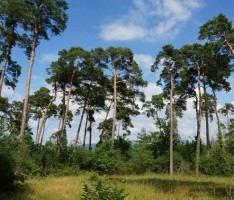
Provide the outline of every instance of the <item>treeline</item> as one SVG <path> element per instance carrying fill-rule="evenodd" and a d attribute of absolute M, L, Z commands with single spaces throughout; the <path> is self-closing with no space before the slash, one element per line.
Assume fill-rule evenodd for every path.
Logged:
<path fill-rule="evenodd" d="M 57 60 L 53 62 L 46 70 L 48 75 L 46 81 L 50 89 L 42 87 L 33 94 L 29 95 L 31 75 L 36 49 L 42 39 L 48 40 L 50 35 L 58 35 L 66 28 L 67 16 L 67 2 L 60 0 L 39 1 L 35 0 L 28 1 L 8 0 L 0 2 L 0 45 L 1 53 L 0 60 L 2 64 L 0 87 L 2 92 L 3 83 L 13 89 L 17 86 L 17 80 L 21 72 L 21 68 L 11 56 L 12 49 L 18 47 L 23 48 L 29 60 L 29 65 L 26 84 L 25 100 L 11 102 L 0 93 L 0 130 L 1 182 L 1 188 L 11 186 L 16 180 L 20 180 L 29 175 L 68 174 L 76 173 L 80 170 L 95 170 L 100 173 L 113 174 L 135 174 L 147 172 L 191 173 L 194 169 L 197 174 L 201 173 L 213 175 L 233 175 L 234 171 L 234 134 L 233 130 L 234 122 L 232 118 L 234 107 L 232 103 L 226 103 L 223 108 L 218 109 L 217 93 L 221 91 L 229 92 L 232 88 L 228 80 L 233 70 L 234 42 L 234 31 L 231 21 L 221 14 L 200 27 L 199 38 L 201 43 L 185 45 L 178 49 L 169 44 L 164 46 L 157 55 L 151 68 L 153 72 L 161 71 L 157 83 L 164 89 L 161 94 L 153 95 L 150 101 L 145 101 L 145 95 L 140 89 L 147 86 L 147 81 L 142 78 L 143 72 L 134 59 L 134 54 L 129 48 L 115 47 L 110 47 L 106 49 L 99 47 L 88 51 L 80 47 L 73 47 L 59 51 Z M 178 128 L 178 120 L 186 109 L 188 98 L 193 100 L 196 117 L 197 131 L 196 137 L 191 141 L 181 141 Z M 136 142 L 127 139 L 132 126 L 131 116 L 143 114 L 154 119 L 157 131 L 149 133 L 143 127 Z M 92 150 L 92 137 L 95 114 L 101 112 L 104 116 L 98 127 L 100 138 L 96 148 Z M 43 141 L 48 119 L 55 119 L 59 122 L 57 132 L 51 132 L 49 141 Z M 77 124 L 77 132 L 70 145 L 67 139 L 67 128 L 71 127 L 74 115 L 80 115 Z M 210 122 L 215 116 L 217 123 L 217 141 L 210 141 Z M 201 124 L 204 117 L 206 132 L 206 144 L 201 143 Z M 37 121 L 37 127 L 34 133 L 29 122 L 30 118 Z M 227 123 L 223 124 L 219 113 L 227 117 Z M 71 105 L 79 105 L 76 111 L 71 110 Z M 89 148 L 85 149 L 87 137 L 89 141 Z M 140 100 L 143 104 L 142 109 L 137 105 Z M 120 126 L 122 135 L 119 136 Z"/>

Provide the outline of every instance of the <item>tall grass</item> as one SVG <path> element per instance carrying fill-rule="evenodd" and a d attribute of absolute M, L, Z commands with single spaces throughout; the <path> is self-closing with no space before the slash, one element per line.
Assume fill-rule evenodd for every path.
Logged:
<path fill-rule="evenodd" d="M 133 176 L 104 176 L 100 178 L 108 182 L 113 186 L 119 186 L 125 188 L 127 194 L 126 200 L 151 200 L 171 199 L 169 200 L 184 199 L 188 200 L 191 199 L 201 200 L 218 199 L 234 199 L 234 179 L 232 178 L 198 176 L 200 177 L 192 176 L 171 176 L 165 175 L 147 174 L 149 175 Z M 83 191 L 83 187 L 84 183 L 90 184 L 90 173 L 78 176 L 35 178 L 27 181 L 24 190 L 20 190 L 10 194 L 0 195 L 1 200 L 41 200 L 65 200 L 67 199 L 72 200 L 79 199 Z"/>

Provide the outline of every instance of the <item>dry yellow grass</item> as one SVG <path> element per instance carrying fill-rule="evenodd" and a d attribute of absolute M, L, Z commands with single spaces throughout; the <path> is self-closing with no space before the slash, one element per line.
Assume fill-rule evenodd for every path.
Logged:
<path fill-rule="evenodd" d="M 127 194 L 126 200 L 155 200 L 159 199 L 180 200 L 185 200 L 194 199 L 198 200 L 223 199 L 234 199 L 234 182 L 233 178 L 225 178 L 201 176 L 197 177 L 193 176 L 175 176 L 171 177 L 167 175 L 163 175 L 149 174 L 150 175 L 134 176 L 106 176 L 101 178 L 115 186 L 121 187 L 125 188 Z M 0 197 L 0 199 L 25 200 L 75 200 L 79 199 L 82 193 L 84 183 L 89 183 L 90 174 L 86 174 L 79 176 L 61 177 L 57 177 L 35 178 L 27 181 L 27 186 L 25 191 L 14 194 L 10 196 Z"/>

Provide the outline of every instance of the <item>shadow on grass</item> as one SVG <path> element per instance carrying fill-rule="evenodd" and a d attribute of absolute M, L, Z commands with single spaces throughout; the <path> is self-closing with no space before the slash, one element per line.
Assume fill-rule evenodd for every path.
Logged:
<path fill-rule="evenodd" d="M 29 185 L 25 183 L 23 184 L 19 184 L 10 190 L 4 192 L 0 191 L 0 200 L 27 200 L 32 199 L 31 197 L 34 192 L 29 186 Z"/>
<path fill-rule="evenodd" d="M 229 184 L 223 184 L 217 183 L 210 181 L 195 181 L 167 179 L 155 178 L 141 179 L 143 178 L 135 179 L 137 178 L 132 179 L 126 178 L 127 179 L 115 177 L 113 177 L 109 179 L 123 182 L 126 184 L 136 184 L 148 186 L 155 188 L 155 190 L 164 192 L 165 193 L 175 194 L 182 190 L 188 191 L 189 197 L 195 199 L 201 195 L 205 195 L 212 198 L 219 199 L 234 199 L 234 186 Z"/>

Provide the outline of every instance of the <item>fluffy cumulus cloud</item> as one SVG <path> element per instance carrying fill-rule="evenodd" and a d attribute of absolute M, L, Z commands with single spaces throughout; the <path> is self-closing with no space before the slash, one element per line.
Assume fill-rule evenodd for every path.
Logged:
<path fill-rule="evenodd" d="M 101 38 L 107 41 L 122 41 L 131 40 L 135 39 L 156 40 L 164 38 L 171 38 L 176 36 L 180 31 L 181 25 L 191 19 L 192 14 L 194 10 L 202 6 L 201 0 L 132 0 L 132 6 L 127 13 L 123 16 L 121 16 L 117 19 L 101 26 L 101 30 L 100 34 Z"/>
<path fill-rule="evenodd" d="M 154 57 L 153 59 L 152 55 L 148 54 L 136 54 L 135 53 L 134 58 L 141 68 L 143 68 L 147 70 L 150 70 L 150 68 L 154 62 Z"/>

